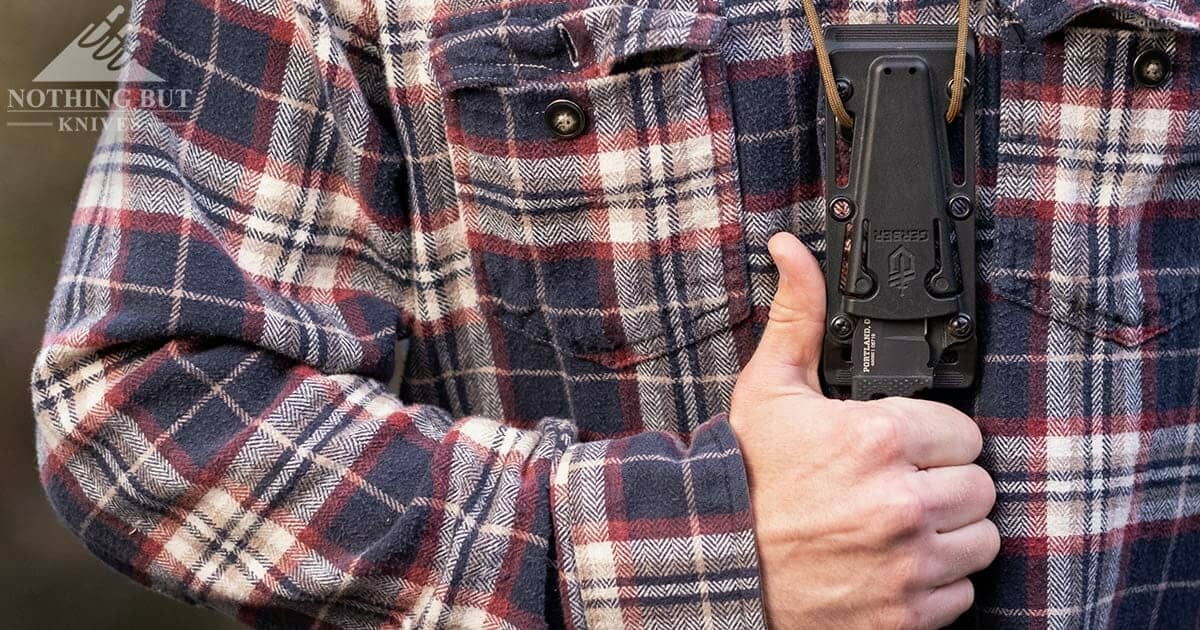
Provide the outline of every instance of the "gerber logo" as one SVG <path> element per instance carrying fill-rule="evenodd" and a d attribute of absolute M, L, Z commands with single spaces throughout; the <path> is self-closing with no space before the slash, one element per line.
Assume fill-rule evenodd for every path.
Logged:
<path fill-rule="evenodd" d="M 900 245 L 889 257 L 889 286 L 898 291 L 902 297 L 916 275 L 912 254 L 906 247 Z"/>
<path fill-rule="evenodd" d="M 923 229 L 884 229 L 874 231 L 874 237 L 876 241 L 883 242 L 923 242 L 929 240 L 929 230 Z"/>

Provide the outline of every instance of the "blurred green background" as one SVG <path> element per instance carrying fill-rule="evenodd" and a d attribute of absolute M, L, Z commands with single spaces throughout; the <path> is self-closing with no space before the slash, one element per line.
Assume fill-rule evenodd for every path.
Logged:
<path fill-rule="evenodd" d="M 238 624 L 216 613 L 178 603 L 139 587 L 97 561 L 56 519 L 44 498 L 37 478 L 28 379 L 40 337 L 76 196 L 98 133 L 90 132 L 64 133 L 49 127 L 17 127 L 8 124 L 23 119 L 6 111 L 0 131 L 0 275 L 0 380 L 0 402 L 5 416 L 0 435 L 0 473 L 4 479 L 0 517 L 0 564 L 9 568 L 0 573 L 0 626 L 11 630 L 73 628 L 133 630 L 170 627 L 174 630 L 237 628 Z M 31 80 L 90 23 L 102 21 L 119 0 L 4 0 L 5 19 L 0 22 L 0 85 L 7 101 L 8 90 L 34 87 Z"/>

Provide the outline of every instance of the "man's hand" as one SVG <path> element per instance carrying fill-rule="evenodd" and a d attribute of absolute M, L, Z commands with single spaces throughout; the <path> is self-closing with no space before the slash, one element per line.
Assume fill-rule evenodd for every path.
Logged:
<path fill-rule="evenodd" d="M 999 551 L 997 528 L 986 517 L 995 501 L 994 485 L 985 470 L 971 463 L 981 451 L 981 434 L 972 419 L 947 405 L 898 397 L 865 402 L 829 400 L 821 394 L 818 377 L 825 313 L 825 290 L 820 268 L 804 246 L 791 234 L 778 234 L 768 244 L 780 272 L 780 283 L 762 340 L 734 389 L 730 421 L 742 448 L 748 472 L 767 613 L 774 628 L 937 628 L 948 624 L 972 605 L 974 589 L 966 576 L 987 566 Z"/>

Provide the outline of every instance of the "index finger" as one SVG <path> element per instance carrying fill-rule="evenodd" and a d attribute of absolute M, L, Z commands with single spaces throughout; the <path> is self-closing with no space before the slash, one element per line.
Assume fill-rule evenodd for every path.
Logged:
<path fill-rule="evenodd" d="M 982 449 L 982 435 L 975 421 L 969 416 L 949 405 L 931 401 L 895 397 L 881 399 L 874 402 L 897 412 L 901 416 L 903 425 L 897 433 L 901 450 L 908 462 L 919 468 L 928 468 L 969 464 L 979 457 Z"/>

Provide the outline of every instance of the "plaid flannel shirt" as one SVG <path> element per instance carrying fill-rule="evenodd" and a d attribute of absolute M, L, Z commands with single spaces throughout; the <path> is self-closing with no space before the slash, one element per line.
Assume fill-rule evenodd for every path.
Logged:
<path fill-rule="evenodd" d="M 150 587 L 263 627 L 750 628 L 764 624 L 745 472 L 724 413 L 739 369 L 753 353 L 777 280 L 764 244 L 775 231 L 792 230 L 820 254 L 824 218 L 816 128 L 818 75 L 800 3 L 753 0 L 294 0 L 137 0 L 130 37 L 136 64 L 193 96 L 185 109 L 157 110 L 130 98 L 103 136 L 83 186 L 33 382 L 42 480 L 58 513 L 104 561 Z M 980 54 L 971 79 L 977 106 L 982 363 L 980 386 L 957 401 L 979 421 L 986 439 L 981 463 L 996 478 L 1002 555 L 977 581 L 976 621 L 984 628 L 1197 628 L 1200 613 L 1200 325 L 1200 11 L 1196 0 L 979 0 L 971 12 Z M 818 5 L 825 23 L 954 23 L 954 0 L 829 0 Z M 572 98 L 589 116 L 588 132 L 566 141 L 546 132 L 541 113 L 556 98 Z M 1166 85 L 1143 88 L 1130 74 L 1135 55 L 1150 48 L 1164 50 L 1174 66 Z M 1104 6 L 1118 23 L 1094 28 L 1073 19 Z M 158 88 L 129 75 L 123 89 Z"/>

